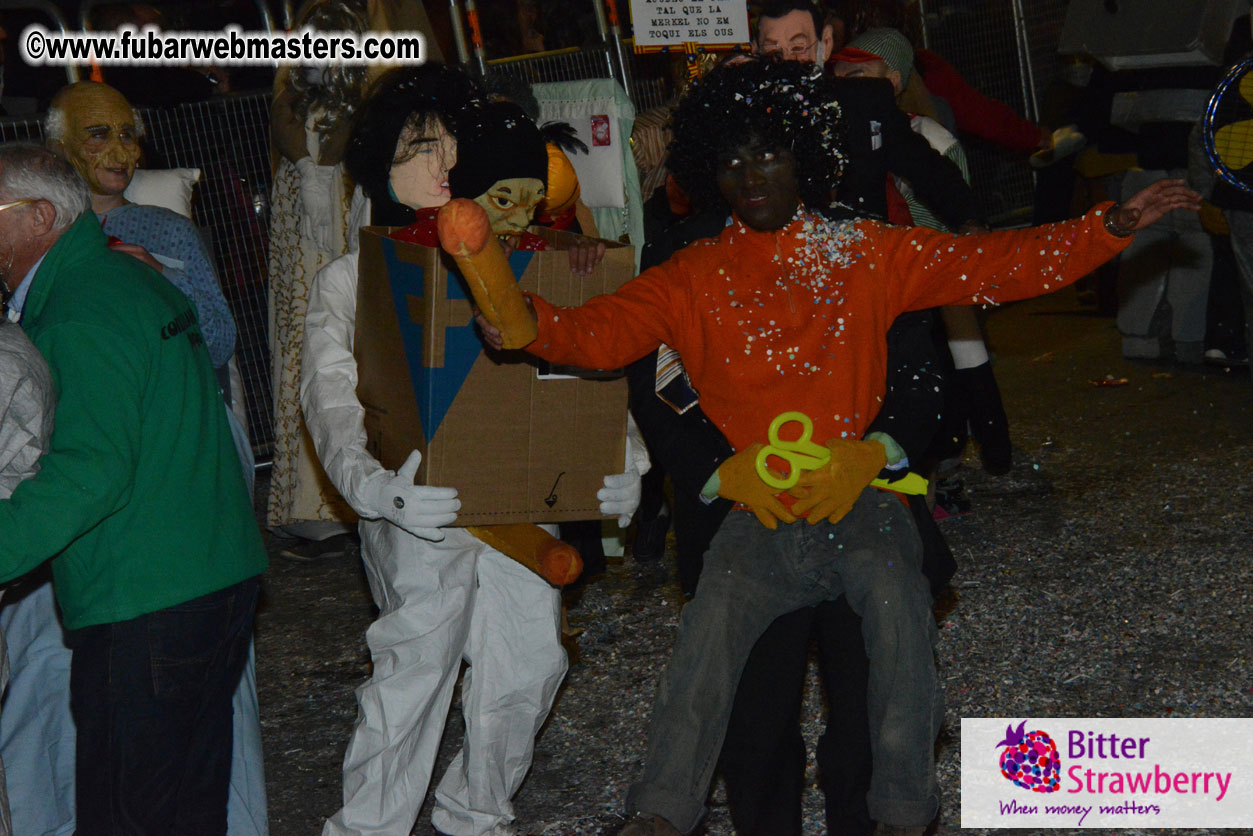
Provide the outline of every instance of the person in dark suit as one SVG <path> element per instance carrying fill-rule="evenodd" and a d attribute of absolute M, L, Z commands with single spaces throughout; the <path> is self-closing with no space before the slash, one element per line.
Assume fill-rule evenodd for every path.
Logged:
<path fill-rule="evenodd" d="M 858 618 L 843 599 L 779 617 L 757 643 L 741 678 L 720 761 L 737 834 L 800 834 L 801 800 L 806 753 L 799 729 L 800 707 L 811 633 L 817 637 L 824 685 L 830 708 L 828 726 L 819 744 L 820 779 L 827 799 L 828 833 L 865 834 L 873 829 L 865 803 L 871 768 L 866 696 L 868 669 Z M 956 229 L 980 225 L 974 197 L 959 170 L 910 129 L 908 118 L 896 107 L 891 85 L 875 78 L 839 80 L 839 100 L 844 113 L 848 158 L 833 214 L 887 219 L 889 173 L 905 177 Z M 656 388 L 659 355 L 650 355 L 628 367 L 631 408 L 649 446 L 654 466 L 671 475 L 675 497 L 674 521 L 681 587 L 687 595 L 695 594 L 702 556 L 732 505 L 727 499 L 707 503 L 699 497 L 705 483 L 732 451 L 730 445 L 683 387 L 682 377 L 670 382 L 662 400 Z M 889 381 L 883 408 L 867 433 L 896 444 L 898 464 L 919 463 L 937 427 L 943 399 L 930 312 L 902 315 L 889 333 Z M 773 0 L 762 9 L 756 51 L 791 60 L 816 62 L 831 34 L 817 10 L 798 0 Z M 712 207 L 676 224 L 645 245 L 641 267 L 656 265 L 696 239 L 717 236 L 727 221 L 721 207 Z M 925 567 L 933 592 L 945 587 L 956 566 L 921 496 L 909 501 L 924 544 Z"/>

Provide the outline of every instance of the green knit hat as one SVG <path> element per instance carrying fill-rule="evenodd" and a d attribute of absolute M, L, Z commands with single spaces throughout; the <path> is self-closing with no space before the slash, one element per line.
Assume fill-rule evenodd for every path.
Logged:
<path fill-rule="evenodd" d="M 886 63 L 889 69 L 900 74 L 902 86 L 908 83 L 914 67 L 913 57 L 914 53 L 913 47 L 906 37 L 896 29 L 888 28 L 875 28 L 868 30 L 848 44 L 836 57 L 836 61 L 843 60 L 858 62 L 869 60 L 866 56 L 874 56 Z"/>

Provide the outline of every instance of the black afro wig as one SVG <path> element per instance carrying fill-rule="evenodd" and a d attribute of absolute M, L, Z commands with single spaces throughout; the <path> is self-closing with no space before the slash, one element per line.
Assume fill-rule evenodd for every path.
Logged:
<path fill-rule="evenodd" d="M 667 165 L 679 184 L 696 206 L 707 211 L 727 208 L 715 182 L 720 157 L 753 139 L 768 147 L 787 149 L 794 155 L 801 199 L 812 212 L 829 209 L 845 162 L 841 113 L 831 81 L 817 65 L 760 60 L 742 60 L 720 66 L 691 88 L 679 104 L 673 123 L 673 140 Z"/>

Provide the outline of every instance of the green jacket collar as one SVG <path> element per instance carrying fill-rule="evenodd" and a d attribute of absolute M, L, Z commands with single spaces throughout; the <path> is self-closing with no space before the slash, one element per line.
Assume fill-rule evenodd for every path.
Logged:
<path fill-rule="evenodd" d="M 55 278 L 63 268 L 76 262 L 86 260 L 87 254 L 96 249 L 108 250 L 107 239 L 94 213 L 89 210 L 81 215 L 60 237 L 48 251 L 33 280 L 23 310 L 23 319 L 37 319 L 55 283 Z"/>

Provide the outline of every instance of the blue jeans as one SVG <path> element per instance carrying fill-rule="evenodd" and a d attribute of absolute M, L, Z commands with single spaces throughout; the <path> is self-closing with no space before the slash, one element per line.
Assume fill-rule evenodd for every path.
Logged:
<path fill-rule="evenodd" d="M 929 590 L 920 570 L 921 546 L 909 511 L 892 495 L 867 488 L 850 513 L 837 524 L 800 522 L 769 532 L 748 512 L 732 512 L 711 544 L 697 594 L 682 612 L 676 647 L 662 679 L 652 720 L 642 781 L 631 786 L 626 803 L 632 811 L 663 816 L 684 833 L 694 830 L 705 812 L 704 803 L 720 751 L 738 681 L 753 644 L 777 616 L 844 595 L 860 617 L 870 668 L 868 699 L 873 775 L 867 801 L 872 819 L 899 827 L 927 825 L 939 807 L 932 749 L 942 715 L 933 651 L 936 634 Z"/>
<path fill-rule="evenodd" d="M 181 836 L 220 836 L 226 832 L 226 809 L 232 750 L 232 697 L 247 657 L 260 581 L 256 577 L 199 598 L 127 621 L 92 626 L 66 633 L 71 650 L 70 703 L 77 730 L 76 757 L 77 833 L 81 836 L 154 836 L 177 833 Z"/>

